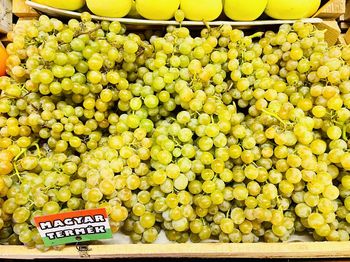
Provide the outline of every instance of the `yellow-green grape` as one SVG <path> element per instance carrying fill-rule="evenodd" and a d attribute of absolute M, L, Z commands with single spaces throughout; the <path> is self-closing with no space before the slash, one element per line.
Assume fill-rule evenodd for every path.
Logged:
<path fill-rule="evenodd" d="M 15 28 L 12 42 L 7 45 L 7 76 L 0 77 L 0 197 L 1 206 L 0 238 L 11 243 L 46 250 L 36 230 L 30 226 L 35 216 L 83 209 L 106 208 L 113 233 L 123 229 L 134 242 L 151 243 L 157 240 L 160 230 L 164 230 L 169 240 L 182 243 L 190 239 L 196 242 L 213 239 L 223 242 L 287 241 L 293 232 L 311 232 L 315 240 L 348 241 L 350 170 L 349 136 L 350 48 L 342 45 L 328 46 L 324 39 L 324 32 L 307 23 L 282 24 L 278 30 L 249 35 L 228 25 L 204 29 L 196 36 L 181 24 L 186 17 L 181 9 L 173 14 L 179 26 L 169 26 L 164 33 L 151 31 L 127 32 L 124 25 L 116 21 L 94 22 L 89 13 L 83 13 L 80 20 L 72 19 L 65 23 L 44 15 L 30 22 L 27 28 Z"/>
<path fill-rule="evenodd" d="M 176 10 L 174 16 L 176 21 L 180 23 L 185 19 L 185 15 L 183 11 L 181 10 Z"/>

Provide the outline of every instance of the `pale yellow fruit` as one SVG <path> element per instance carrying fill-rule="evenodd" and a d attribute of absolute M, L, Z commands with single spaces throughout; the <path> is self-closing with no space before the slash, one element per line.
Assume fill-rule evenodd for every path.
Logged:
<path fill-rule="evenodd" d="M 223 8 L 223 5 L 222 0 L 181 0 L 181 4 L 180 7 L 183 11 L 185 14 L 186 19 L 194 21 L 212 21 L 218 18 L 222 12 Z"/>
<path fill-rule="evenodd" d="M 132 0 L 86 0 L 87 5 L 91 12 L 95 14 L 95 15 L 107 17 L 120 18 L 125 16 L 130 12 L 132 5 Z"/>
<path fill-rule="evenodd" d="M 143 17 L 147 19 L 154 20 L 167 20 L 171 19 L 174 15 L 174 14 L 179 7 L 180 3 L 180 0 L 136 0 L 136 9 L 139 14 Z"/>
<path fill-rule="evenodd" d="M 311 17 L 318 9 L 321 3 L 321 0 L 269 0 L 265 9 L 265 13 L 272 18 L 277 19 L 298 19 Z"/>
<path fill-rule="evenodd" d="M 255 20 L 260 17 L 260 16 L 264 11 L 266 7 L 268 0 L 225 0 L 224 3 L 224 11 L 227 17 L 228 17 L 233 20 L 247 21 L 251 21 Z"/>
<path fill-rule="evenodd" d="M 52 7 L 60 9 L 69 10 L 76 10 L 82 8 L 85 4 L 85 0 L 31 0 L 34 2 Z"/>

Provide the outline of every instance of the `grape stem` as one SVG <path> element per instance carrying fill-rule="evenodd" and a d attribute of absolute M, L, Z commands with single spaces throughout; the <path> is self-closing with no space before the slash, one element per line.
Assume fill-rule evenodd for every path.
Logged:
<path fill-rule="evenodd" d="M 264 33 L 262 32 L 257 32 L 249 36 L 248 37 L 252 39 L 254 38 L 258 38 L 262 37 Z"/>
<path fill-rule="evenodd" d="M 342 130 L 342 136 L 343 140 L 347 141 L 348 140 L 347 135 L 347 126 L 345 125 L 343 125 Z"/>
<path fill-rule="evenodd" d="M 96 26 L 95 28 L 88 31 L 82 32 L 76 34 L 75 37 L 77 37 L 81 35 L 88 34 L 90 34 L 102 28 L 101 27 L 100 25 Z"/>
<path fill-rule="evenodd" d="M 39 144 L 35 142 L 34 145 L 36 147 L 37 153 L 39 157 L 40 158 L 41 158 L 41 154 L 39 145 L 37 145 Z"/>
<path fill-rule="evenodd" d="M 283 211 L 283 209 L 281 205 L 280 198 L 280 196 L 278 196 L 276 197 L 276 201 L 278 208 L 278 210 Z"/>
<path fill-rule="evenodd" d="M 31 208 L 35 203 L 33 201 L 29 200 L 30 206 L 29 204 L 28 209 L 32 209 Z"/>
<path fill-rule="evenodd" d="M 231 83 L 230 81 L 229 87 L 228 85 L 227 91 L 230 91 L 232 89 L 233 85 L 233 80 Z"/>
<path fill-rule="evenodd" d="M 178 142 L 176 138 L 172 136 L 173 140 L 173 141 L 177 147 L 182 148 L 182 145 Z"/>
<path fill-rule="evenodd" d="M 14 161 L 17 161 L 21 155 L 26 154 L 26 153 L 28 149 L 29 148 L 33 146 L 35 146 L 38 152 L 38 156 L 41 157 L 40 147 L 39 146 L 37 142 L 39 141 L 37 140 L 33 142 L 28 148 L 24 148 L 15 156 Z"/>
<path fill-rule="evenodd" d="M 287 127 L 287 123 L 284 121 L 276 114 L 264 109 L 262 109 L 260 110 L 267 114 L 274 117 L 282 123 L 285 129 Z"/>
<path fill-rule="evenodd" d="M 229 218 L 230 214 L 231 208 L 226 212 L 226 216 L 224 217 Z"/>
<path fill-rule="evenodd" d="M 16 162 L 14 162 L 15 175 L 16 175 L 20 182 L 22 182 L 19 172 L 17 166 Z"/>
<path fill-rule="evenodd" d="M 20 156 L 28 150 L 25 148 L 23 149 L 22 149 L 18 155 L 13 159 L 16 161 L 17 161 Z"/>
<path fill-rule="evenodd" d="M 211 28 L 210 27 L 209 23 L 203 20 L 204 25 L 206 26 L 209 31 L 210 31 Z"/>
<path fill-rule="evenodd" d="M 191 86 L 191 88 L 196 80 L 197 82 L 196 74 L 196 72 L 193 76 L 193 77 L 190 83 L 189 82 L 189 86 Z"/>
<path fill-rule="evenodd" d="M 21 91 L 24 92 L 26 92 L 26 95 L 30 93 L 29 92 L 24 86 L 23 84 L 21 87 Z M 23 95 L 22 97 L 24 97 Z"/>
<path fill-rule="evenodd" d="M 135 138 L 130 144 L 129 144 L 131 149 L 135 152 L 136 152 L 137 148 L 137 143 L 135 142 L 137 142 Z"/>
<path fill-rule="evenodd" d="M 137 49 L 136 55 L 139 56 L 143 54 L 145 49 L 141 46 L 139 46 L 138 51 Z"/>

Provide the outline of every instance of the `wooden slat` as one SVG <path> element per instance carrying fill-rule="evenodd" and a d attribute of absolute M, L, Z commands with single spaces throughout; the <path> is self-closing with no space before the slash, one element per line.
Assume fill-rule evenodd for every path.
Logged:
<path fill-rule="evenodd" d="M 344 20 L 346 21 L 350 21 L 350 1 L 348 0 L 346 4 L 346 8 L 344 16 Z"/>
<path fill-rule="evenodd" d="M 13 7 L 12 12 L 18 17 L 37 17 L 39 14 L 32 8 L 25 3 L 25 0 L 13 0 Z M 70 0 L 66 0 L 68 1 Z"/>
<path fill-rule="evenodd" d="M 340 21 L 339 26 L 342 31 L 345 30 L 346 31 L 350 26 L 350 22 L 341 22 Z"/>
<path fill-rule="evenodd" d="M 338 40 L 338 38 L 341 33 L 341 31 L 339 27 L 337 22 L 334 20 L 330 20 L 332 21 L 323 21 L 322 23 L 316 24 L 316 27 L 321 30 L 327 30 L 325 34 L 325 39 L 328 43 L 330 45 L 334 45 Z"/>
<path fill-rule="evenodd" d="M 335 19 L 340 17 L 341 15 L 345 13 L 345 6 L 346 0 L 331 0 L 328 2 L 318 10 L 314 16 L 315 17 L 331 19 Z"/>
<path fill-rule="evenodd" d="M 344 37 L 345 40 L 347 44 L 350 44 L 350 28 L 349 28 Z"/>
<path fill-rule="evenodd" d="M 347 45 L 345 38 L 345 34 L 341 34 L 338 38 L 338 39 L 337 43 L 343 45 Z"/>
<path fill-rule="evenodd" d="M 141 257 L 189 257 L 222 258 L 226 257 L 239 258 L 337 258 L 350 257 L 350 242 L 300 242 L 296 243 L 265 243 L 237 244 L 215 243 L 201 243 L 196 244 L 192 243 L 180 244 L 131 244 L 109 245 L 95 245 L 89 246 L 90 251 L 88 251 L 90 258 L 107 258 L 126 257 L 130 258 Z M 27 259 L 40 258 L 78 258 L 79 254 L 75 246 L 69 246 L 60 251 L 41 252 L 35 249 L 28 249 L 23 246 L 0 246 L 0 258 L 7 259 L 18 259 L 23 258 Z"/>
<path fill-rule="evenodd" d="M 11 43 L 11 41 L 8 37 L 7 35 L 0 35 L 0 42 L 4 45 L 6 46 L 10 41 Z"/>

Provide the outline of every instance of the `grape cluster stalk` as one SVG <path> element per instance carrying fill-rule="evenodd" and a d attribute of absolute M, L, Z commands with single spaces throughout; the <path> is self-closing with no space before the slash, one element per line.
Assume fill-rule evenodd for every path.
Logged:
<path fill-rule="evenodd" d="M 93 22 L 89 13 L 83 13 L 80 21 L 72 19 L 66 23 L 43 15 L 13 33 L 13 43 L 8 44 L 7 76 L 0 77 L 0 242 L 14 245 L 23 244 L 28 247 L 47 250 L 34 224 L 33 217 L 67 211 L 105 207 L 109 216 L 112 231 L 127 234 L 133 242 L 153 243 L 162 229 L 171 242 L 199 242 L 209 239 L 232 243 L 273 242 L 286 241 L 294 234 L 308 234 L 318 241 L 348 241 L 350 232 L 350 88 L 350 46 L 328 46 L 324 39 L 324 32 L 307 23 L 284 24 L 276 31 L 259 32 L 249 35 L 228 25 L 202 29 L 198 36 L 191 36 L 189 28 L 170 26 L 163 32 L 128 33 L 125 26 L 117 22 Z"/>

